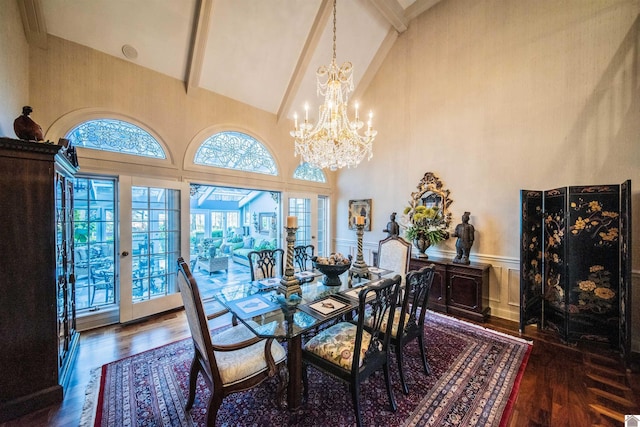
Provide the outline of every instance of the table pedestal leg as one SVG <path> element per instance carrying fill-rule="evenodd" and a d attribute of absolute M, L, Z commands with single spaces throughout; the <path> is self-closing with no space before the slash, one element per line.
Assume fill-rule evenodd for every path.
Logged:
<path fill-rule="evenodd" d="M 288 355 L 287 364 L 289 372 L 289 381 L 287 395 L 288 409 L 293 412 L 297 411 L 301 408 L 302 404 L 303 387 L 302 380 L 302 337 L 299 335 L 288 340 Z"/>

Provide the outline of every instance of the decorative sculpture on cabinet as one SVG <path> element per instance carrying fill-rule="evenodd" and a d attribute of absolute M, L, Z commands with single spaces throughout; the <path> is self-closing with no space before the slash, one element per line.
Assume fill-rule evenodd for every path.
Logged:
<path fill-rule="evenodd" d="M 470 212 L 464 212 L 462 219 L 462 223 L 457 225 L 453 234 L 453 237 L 458 237 L 456 244 L 456 248 L 457 254 L 453 261 L 455 263 L 469 265 L 470 263 L 469 257 L 471 248 L 474 242 L 475 229 L 473 225 L 469 224 Z"/>
<path fill-rule="evenodd" d="M 19 139 L 33 141 L 43 141 L 44 137 L 42 129 L 36 122 L 32 120 L 29 116 L 33 110 L 30 106 L 24 106 L 23 108 L 22 115 L 14 120 L 14 130 Z"/>
<path fill-rule="evenodd" d="M 388 233 L 388 237 L 398 236 L 399 234 L 399 225 L 396 221 L 396 212 L 393 212 L 390 216 L 390 220 L 387 224 L 386 228 L 382 231 Z"/>

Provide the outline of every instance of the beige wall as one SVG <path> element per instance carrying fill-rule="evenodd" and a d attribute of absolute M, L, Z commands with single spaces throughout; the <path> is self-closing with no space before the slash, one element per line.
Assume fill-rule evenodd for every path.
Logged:
<path fill-rule="evenodd" d="M 286 191 L 291 190 L 299 191 L 310 188 L 330 194 L 330 185 L 315 185 L 291 178 L 300 160 L 293 156 L 293 145 L 288 122 L 277 124 L 275 115 L 256 109 L 222 96 L 202 90 L 187 95 L 183 82 L 138 66 L 135 64 L 49 35 L 47 50 L 30 47 L 30 62 L 39 66 L 32 68 L 30 74 L 31 102 L 34 108 L 34 119 L 44 128 L 46 140 L 56 141 L 75 125 L 89 118 L 110 116 L 131 121 L 148 130 L 164 144 L 171 159 L 160 165 L 141 165 L 141 158 L 133 158 L 131 163 L 108 160 L 114 156 L 89 150 L 79 151 L 81 170 L 125 173 L 177 179 L 192 179 L 199 182 L 216 183 Z M 240 130 L 255 137 L 266 145 L 273 155 L 279 170 L 279 177 L 251 175 L 229 171 L 189 166 L 198 145 L 207 137 L 220 130 Z"/>
<path fill-rule="evenodd" d="M 13 128 L 13 120 L 22 113 L 22 107 L 29 102 L 29 65 L 28 46 L 24 33 L 17 2 L 13 0 L 3 0 L 0 9 L 0 130 L 0 136 L 16 138 Z"/>
<path fill-rule="evenodd" d="M 471 251 L 475 261 L 491 263 L 491 313 L 517 321 L 519 314 L 519 189 L 550 189 L 567 185 L 616 184 L 631 178 L 633 191 L 633 266 L 635 270 L 634 322 L 640 323 L 640 288 L 637 283 L 640 266 L 640 75 L 637 56 L 640 44 L 639 0 L 585 1 L 445 0 L 410 23 L 408 31 L 400 35 L 361 102 L 364 110 L 373 108 L 378 135 L 374 145 L 374 158 L 355 169 L 341 172 L 338 181 L 338 246 L 348 250 L 354 237 L 346 225 L 348 199 L 373 198 L 373 232 L 364 234 L 366 250 L 375 248 L 392 211 L 401 212 L 425 171 L 434 171 L 451 191 L 455 226 L 464 211 L 471 211 L 471 222 L 476 228 L 476 241 Z M 453 257 L 455 238 L 428 252 Z M 640 328 L 636 327 L 636 348 L 640 347 Z"/>

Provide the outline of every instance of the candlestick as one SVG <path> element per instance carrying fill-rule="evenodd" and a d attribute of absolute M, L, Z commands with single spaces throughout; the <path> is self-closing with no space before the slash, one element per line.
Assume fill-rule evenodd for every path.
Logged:
<path fill-rule="evenodd" d="M 370 278 L 368 267 L 364 260 L 362 250 L 363 245 L 362 240 L 364 232 L 364 217 L 359 215 L 356 219 L 357 250 L 356 261 L 352 265 L 350 272 L 350 277 L 366 278 Z"/>
<path fill-rule="evenodd" d="M 287 243 L 286 265 L 283 278 L 281 280 L 277 292 L 283 294 L 288 299 L 294 294 L 302 295 L 302 291 L 300 287 L 300 282 L 294 275 L 295 271 L 293 263 L 295 236 L 297 229 L 297 218 L 293 216 L 287 216 L 287 225 L 285 228 L 287 235 L 286 239 Z M 291 224 L 295 226 L 290 227 Z"/>

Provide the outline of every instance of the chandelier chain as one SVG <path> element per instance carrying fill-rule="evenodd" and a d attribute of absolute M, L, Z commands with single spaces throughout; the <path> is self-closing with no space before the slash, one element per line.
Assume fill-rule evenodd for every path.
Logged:
<path fill-rule="evenodd" d="M 333 0 L 333 57 L 329 66 L 320 66 L 316 72 L 317 82 L 317 96 L 324 96 L 324 103 L 318 108 L 318 122 L 314 125 L 308 120 L 308 108 L 306 104 L 304 122 L 298 125 L 298 115 L 294 113 L 294 129 L 290 133 L 294 138 L 294 154 L 301 157 L 302 161 L 321 169 L 328 168 L 333 171 L 343 167 L 356 167 L 365 157 L 369 160 L 372 156 L 372 143 L 377 133 L 372 127 L 372 112 L 369 113 L 369 119 L 362 135 L 358 132 L 365 126 L 359 117 L 358 102 L 354 104 L 355 114 L 355 120 L 350 120 L 348 116 L 348 107 L 349 95 L 354 89 L 352 72 L 353 68 L 351 63 L 347 61 L 339 67 L 336 62 L 337 54 L 337 0 Z"/>
<path fill-rule="evenodd" d="M 336 10 L 337 0 L 334 0 L 333 3 L 333 62 L 336 62 L 337 55 L 336 54 L 336 26 L 337 28 L 336 22 L 337 24 L 336 15 Z"/>

